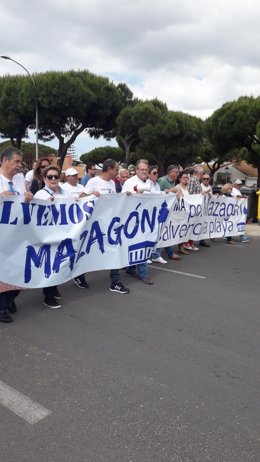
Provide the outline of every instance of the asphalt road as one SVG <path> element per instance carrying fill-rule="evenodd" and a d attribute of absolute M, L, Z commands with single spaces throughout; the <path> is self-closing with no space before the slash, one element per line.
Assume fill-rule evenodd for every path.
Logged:
<path fill-rule="evenodd" d="M 249 244 L 227 245 L 220 241 L 211 241 L 211 247 L 184 257 L 180 262 L 171 261 L 166 265 L 152 265 L 151 273 L 156 285 L 149 286 L 123 275 L 122 280 L 132 290 L 128 296 L 109 292 L 108 272 L 90 273 L 87 278 L 91 286 L 89 290 L 80 290 L 71 282 L 62 286 L 63 306 L 61 310 L 53 311 L 43 307 L 41 290 L 28 290 L 20 294 L 14 323 L 0 326 L 2 404 L 9 389 L 11 395 L 5 404 L 0 405 L 0 418 L 1 462 L 207 462 L 260 462 L 260 385 L 259 362 L 260 299 L 259 295 L 260 277 L 259 258 L 260 240 L 253 240 Z M 20 399 L 29 399 L 45 408 L 49 413 L 36 423 L 28 423 L 25 417 L 27 410 L 25 403 L 20 416 L 15 412 L 22 404 L 12 397 L 12 391 L 21 393 Z"/>

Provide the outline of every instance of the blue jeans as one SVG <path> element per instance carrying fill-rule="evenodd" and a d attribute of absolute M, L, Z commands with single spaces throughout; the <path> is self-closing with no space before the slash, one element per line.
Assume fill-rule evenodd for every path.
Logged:
<path fill-rule="evenodd" d="M 160 257 L 161 255 L 161 250 L 162 249 L 158 248 L 156 249 L 152 252 L 151 257 L 152 259 L 156 259 Z"/>
<path fill-rule="evenodd" d="M 168 257 L 170 258 L 174 253 L 174 248 L 171 246 L 167 247 L 164 248 L 164 249 L 167 254 Z"/>
<path fill-rule="evenodd" d="M 120 282 L 120 274 L 119 269 L 112 269 L 110 272 L 111 285 L 112 284 L 116 284 Z"/>
<path fill-rule="evenodd" d="M 148 276 L 148 265 L 145 261 L 145 263 L 142 263 L 128 267 L 126 271 L 129 274 L 133 273 L 137 273 L 138 277 L 141 279 L 147 278 Z"/>
<path fill-rule="evenodd" d="M 145 263 L 141 263 L 137 265 L 136 264 L 136 269 L 138 274 L 141 279 L 149 277 L 148 276 L 148 265 L 145 261 Z"/>

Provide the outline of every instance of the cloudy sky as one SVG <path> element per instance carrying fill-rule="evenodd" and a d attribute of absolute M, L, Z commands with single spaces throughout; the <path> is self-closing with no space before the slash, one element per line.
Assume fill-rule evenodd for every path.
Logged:
<path fill-rule="evenodd" d="M 77 0 L 71 1 L 63 0 L 0 0 L 1 11 L 0 48 L 1 55 L 7 55 L 23 64 L 31 73 L 52 70 L 87 69 L 97 74 L 107 76 L 116 83 L 125 82 L 131 89 L 135 95 L 143 99 L 158 98 L 167 104 L 169 109 L 183 111 L 205 119 L 224 103 L 236 99 L 242 95 L 260 96 L 260 57 L 259 53 L 260 33 L 260 0 Z M 76 143 L 76 151 L 78 155 L 89 150 L 94 146 L 108 144 L 104 141 L 90 142 L 86 136 L 82 136 Z M 0 58 L 0 75 L 20 73 L 23 69 L 11 62 Z M 52 145 L 57 148 L 57 141 Z"/>

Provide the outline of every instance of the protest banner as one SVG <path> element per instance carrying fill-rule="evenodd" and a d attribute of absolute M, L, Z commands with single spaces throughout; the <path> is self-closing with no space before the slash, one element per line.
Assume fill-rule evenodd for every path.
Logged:
<path fill-rule="evenodd" d="M 57 285 L 86 272 L 107 269 L 120 268 L 145 261 L 149 258 L 154 247 L 159 237 L 158 231 L 169 212 L 175 200 L 175 196 L 168 196 L 152 194 L 145 196 L 137 194 L 130 196 L 123 194 L 114 195 L 108 194 L 97 199 L 93 196 L 83 198 L 77 201 L 71 198 L 57 198 L 53 201 L 33 200 L 29 203 L 24 203 L 18 195 L 10 200 L 6 200 L 2 197 L 0 201 L 0 230 L 1 234 L 0 255 L 1 260 L 5 264 L 0 266 L 0 281 L 23 287 L 29 287 L 33 288 Z"/>
<path fill-rule="evenodd" d="M 174 194 L 134 194 L 130 196 L 123 194 L 108 194 L 96 199 L 94 196 L 82 198 L 78 202 L 71 198 L 56 198 L 53 202 L 33 199 L 30 203 L 23 203 L 21 196 L 15 196 L 11 199 L 0 198 L 0 230 L 1 234 L 0 249 L 0 281 L 21 287 L 36 288 L 61 284 L 83 273 L 98 270 L 121 268 L 146 261 L 155 247 L 164 247 L 191 239 L 196 240 L 207 238 L 243 234 L 246 216 L 246 201 L 231 198 L 195 195 L 177 200 Z"/>
<path fill-rule="evenodd" d="M 242 199 L 232 198 L 224 196 L 204 195 L 196 194 L 198 195 L 188 195 L 182 198 L 177 199 L 170 212 L 161 232 L 160 238 L 157 247 L 161 248 L 192 240 L 196 241 L 200 240 L 220 237 L 224 238 L 230 236 L 240 235 L 244 234 L 246 221 L 247 209 L 247 199 Z"/>

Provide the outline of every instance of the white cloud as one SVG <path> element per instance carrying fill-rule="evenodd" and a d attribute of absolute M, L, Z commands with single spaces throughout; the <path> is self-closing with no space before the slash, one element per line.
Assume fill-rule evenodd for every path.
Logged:
<path fill-rule="evenodd" d="M 8 55 L 20 62 L 32 72 L 51 70 L 88 69 L 92 72 L 108 76 L 117 82 L 121 80 L 127 83 L 139 98 L 158 98 L 166 102 L 171 110 L 180 110 L 205 118 L 224 103 L 244 95 L 258 96 L 260 92 L 260 65 L 258 47 L 260 40 L 260 5 L 258 0 L 196 0 L 163 0 L 159 1 L 145 0 L 94 0 L 76 0 L 72 3 L 68 0 L 27 0 L 26 4 L 16 0 L 1 0 L 1 27 L 0 32 L 1 54 Z M 0 60 L 0 74 L 23 72 L 20 68 L 9 61 Z"/>

